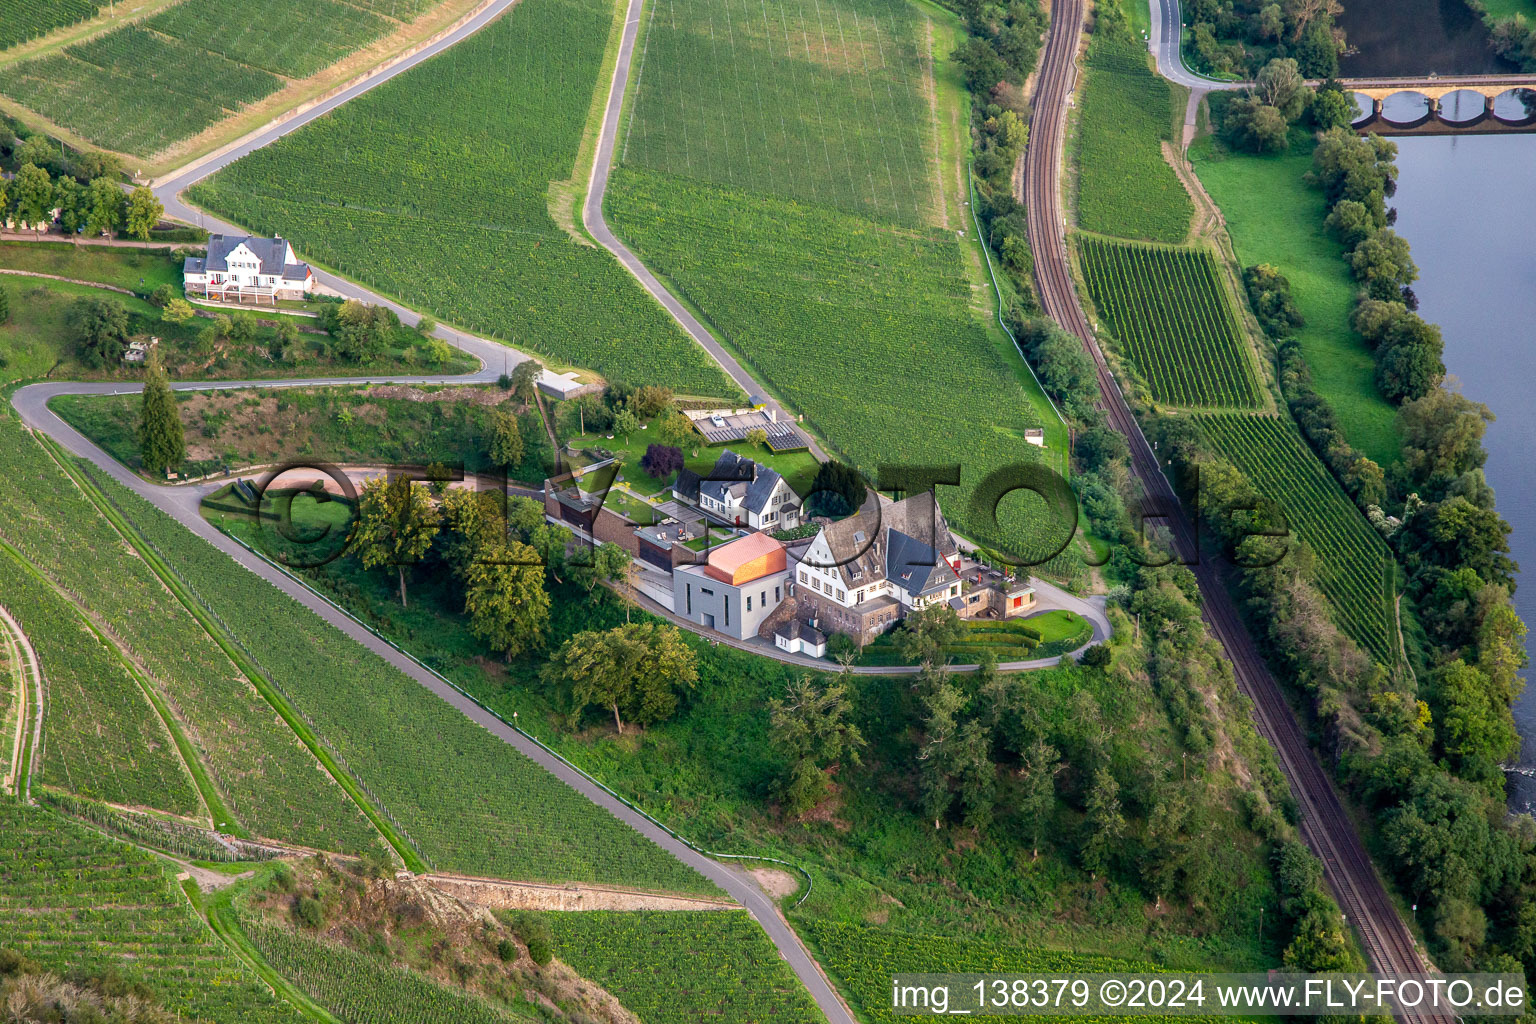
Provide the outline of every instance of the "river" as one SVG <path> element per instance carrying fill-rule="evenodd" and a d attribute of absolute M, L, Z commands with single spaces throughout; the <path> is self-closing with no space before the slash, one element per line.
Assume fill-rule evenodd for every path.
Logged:
<path fill-rule="evenodd" d="M 1536 246 L 1536 189 L 1536 135 L 1462 135 L 1398 138 L 1399 187 L 1391 203 L 1400 211 L 1396 229 L 1409 241 L 1421 276 L 1414 286 L 1423 316 L 1441 327 L 1445 341 L 1445 363 L 1467 397 L 1487 404 L 1498 418 L 1488 427 L 1486 476 L 1497 493 L 1497 509 L 1512 526 L 1511 555 L 1525 570 L 1514 600 L 1523 621 L 1536 627 L 1536 401 Z M 1521 764 L 1536 767 L 1536 687 L 1528 687 L 1515 706 L 1516 721 L 1524 738 Z M 1536 808 L 1536 779 L 1510 775 L 1511 803 L 1517 810 Z"/>
<path fill-rule="evenodd" d="M 1351 50 L 1340 62 L 1341 77 L 1363 77 L 1503 73 L 1519 70 L 1493 53 L 1488 41 L 1488 34 L 1478 15 L 1461 0 L 1343 0 L 1344 12 L 1338 19 Z"/>

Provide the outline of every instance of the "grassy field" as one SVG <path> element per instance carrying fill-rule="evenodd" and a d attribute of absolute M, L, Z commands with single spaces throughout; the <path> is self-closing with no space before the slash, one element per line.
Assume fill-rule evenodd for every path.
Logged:
<path fill-rule="evenodd" d="M 730 1024 L 811 1024 L 825 1019 L 761 929 L 744 911 L 708 912 L 595 912 L 542 914 L 555 936 L 555 955 L 589 980 L 616 996 L 626 1009 L 648 1024 L 693 1024 L 701 1019 Z"/>
<path fill-rule="evenodd" d="M 257 692 L 139 558 L 126 548 L 111 527 L 13 420 L 0 421 L 0 535 L 98 617 L 110 622 L 181 725 L 234 817 L 229 829 L 299 844 L 339 850 L 363 850 L 377 845 L 377 836 Z M 104 744 L 126 742 L 110 735 L 96 740 Z"/>
<path fill-rule="evenodd" d="M 509 395 L 499 389 L 477 388 L 427 389 L 380 387 L 364 389 L 287 389 L 277 392 L 251 389 L 177 394 L 188 445 L 188 476 L 225 465 L 248 466 L 316 458 L 332 463 L 461 464 L 467 473 L 491 469 L 487 451 L 494 403 Z M 57 397 L 50 403 L 54 411 L 125 465 L 139 469 L 139 445 L 136 430 L 139 396 L 74 396 Z M 536 411 L 519 416 L 526 452 L 523 464 L 508 471 L 512 479 L 538 484 L 548 473 L 554 457 Z"/>
<path fill-rule="evenodd" d="M 389 31 L 392 23 L 379 16 L 339 0 L 244 0 L 238 18 L 231 18 L 228 7 L 215 0 L 187 0 L 147 20 L 147 28 L 237 62 L 290 78 L 307 78 Z"/>
<path fill-rule="evenodd" d="M 258 101 L 283 86 L 282 80 L 271 73 L 230 60 L 196 45 L 130 25 L 54 53 L 0 69 L 0 92 L 97 146 L 146 157 L 194 135 L 228 116 L 227 111 Z"/>
<path fill-rule="evenodd" d="M 1318 585 L 1331 604 L 1341 626 L 1383 664 L 1394 664 L 1396 648 L 1391 583 L 1395 574 L 1389 549 L 1290 423 L 1268 416 L 1212 416 L 1201 416 L 1198 421 L 1215 447 L 1241 469 L 1263 496 L 1277 503 L 1295 533 L 1315 550 L 1319 560 Z"/>
<path fill-rule="evenodd" d="M 913 212 L 929 179 L 945 201 L 960 197 L 958 167 L 939 167 L 939 133 L 925 126 L 965 117 L 960 109 L 921 109 L 941 100 L 957 108 L 964 100 L 947 65 L 943 91 L 933 77 L 931 40 L 953 25 L 946 14 L 915 6 L 890 8 L 856 0 L 775 3 L 761 9 L 734 2 L 725 9 L 691 1 L 657 7 L 648 28 L 623 162 L 614 172 L 606 206 L 615 228 L 682 297 L 698 309 L 733 352 L 845 459 L 874 476 L 879 464 L 962 464 L 961 490 L 940 490 L 956 526 L 1014 551 L 1044 554 L 1044 503 L 1016 494 L 1004 500 L 995 530 L 965 507 L 978 482 L 999 466 L 1044 460 L 1058 468 L 1065 443 L 1059 423 L 1004 335 L 990 326 L 985 269 L 954 233 Z M 1045 426 L 1049 448 L 1043 453 L 1022 441 L 1026 427 Z M 747 129 L 703 137 L 701 125 L 738 125 L 746 108 Z M 893 122 L 879 112 L 910 108 L 912 114 Z M 885 145 L 866 142 L 873 125 Z"/>
<path fill-rule="evenodd" d="M 305 1019 L 259 982 L 198 917 L 174 881 L 171 870 L 150 855 L 40 809 L 0 801 L 0 933 L 6 945 L 62 973 L 113 971 L 129 981 L 147 985 L 168 1009 L 183 1017 L 223 1024 L 298 1024 Z"/>
<path fill-rule="evenodd" d="M 12 554 L 0 550 L 0 600 L 21 625 L 37 653 L 47 685 L 47 701 L 37 780 L 85 796 L 116 803 L 148 807 L 184 815 L 200 814 L 199 800 L 170 736 L 144 692 L 100 636 L 82 620 L 70 604 Z"/>
<path fill-rule="evenodd" d="M 677 283 L 753 370 L 790 401 L 845 458 L 874 477 L 880 464 L 927 465 L 958 461 L 962 467 L 961 495 L 969 495 L 986 474 L 1004 465 L 1037 461 L 1059 466 L 1060 424 L 1018 377 L 1023 368 L 996 347 L 985 325 L 969 307 L 970 287 L 954 241 L 935 230 L 896 228 L 843 212 L 624 167 L 616 171 L 608 206 L 619 226 L 657 272 Z M 1016 552 L 1039 551 L 1038 521 L 1046 514 L 1042 503 L 1015 497 L 1000 509 L 1001 543 Z M 1052 446 L 1043 453 L 1023 440 L 1025 428 L 1044 425 Z M 960 511 L 954 525 L 980 534 L 984 527 Z"/>
<path fill-rule="evenodd" d="M 945 659 L 956 664 L 975 664 L 984 652 L 991 652 L 999 663 L 1051 657 L 1076 649 L 1091 638 L 1092 626 L 1081 616 L 1065 610 L 1051 610 L 1028 618 L 1002 621 L 986 620 L 967 621 L 967 633 L 960 642 L 943 648 Z M 885 633 L 861 650 L 857 664 L 883 666 L 913 664 L 900 657 L 894 641 L 894 633 Z"/>
<path fill-rule="evenodd" d="M 606 252 L 575 240 L 550 214 L 551 185 L 571 177 L 594 89 L 607 87 L 597 74 L 613 18 L 606 0 L 526 0 L 476 37 L 230 167 L 192 191 L 194 200 L 257 231 L 285 233 L 308 257 L 446 319 L 539 353 L 556 364 L 588 366 L 610 379 L 665 384 L 685 393 L 731 396 L 736 388 Z M 565 41 L 552 51 L 547 39 Z"/>
<path fill-rule="evenodd" d="M 932 222 L 937 205 L 932 132 L 930 57 L 924 38 L 925 19 L 915 6 L 871 0 L 779 0 L 770 6 L 748 0 L 665 0 L 650 6 L 639 56 L 640 72 L 620 159 L 626 164 L 853 212 L 910 226 Z"/>
<path fill-rule="evenodd" d="M 1482 0 L 1483 5 L 1486 16 L 1495 20 L 1520 15 L 1528 19 L 1536 19 L 1536 0 Z"/>
<path fill-rule="evenodd" d="M 182 263 L 171 255 L 171 249 L 159 250 L 72 244 L 68 242 L 10 242 L 0 242 L 0 267 L 99 283 L 146 294 L 163 285 L 170 285 L 181 295 Z M 0 283 L 20 285 L 13 277 L 0 277 Z"/>
<path fill-rule="evenodd" d="M 1356 289 L 1339 245 L 1323 230 L 1324 200 L 1321 192 L 1306 185 L 1301 178 L 1311 167 L 1310 144 L 1297 137 L 1287 155 L 1265 157 L 1231 154 L 1216 149 L 1208 139 L 1191 147 L 1191 159 L 1204 186 L 1221 209 L 1242 266 L 1263 263 L 1275 265 L 1291 282 L 1294 300 L 1308 323 L 1297 333 L 1318 391 L 1333 406 L 1347 439 L 1369 457 L 1386 467 L 1397 460 L 1399 444 L 1394 409 L 1375 389 L 1373 356 L 1347 325 Z"/>
<path fill-rule="evenodd" d="M 42 35 L 55 29 L 75 24 L 95 16 L 99 8 L 105 5 L 95 0 L 0 0 L 0 51 Z"/>
<path fill-rule="evenodd" d="M 674 891 L 714 892 L 711 884 L 564 785 L 407 676 L 359 646 L 269 584 L 248 573 L 231 571 L 228 556 L 192 535 L 141 499 L 91 473 L 95 480 L 213 613 L 356 777 L 404 828 L 427 861 L 440 869 L 529 880 L 603 882 Z"/>
<path fill-rule="evenodd" d="M 1177 406 L 1255 407 L 1261 401 L 1248 345 L 1219 275 L 1215 259 L 1208 250 L 1131 245 L 1079 234 L 1077 241 L 1088 291 L 1111 336 L 1116 339 L 1148 385 L 1154 400 Z"/>
<path fill-rule="evenodd" d="M 1191 200 L 1161 152 L 1161 142 L 1172 140 L 1176 99 L 1181 106 L 1182 98 L 1167 81 L 1149 70 L 1145 46 L 1136 38 L 1115 39 L 1096 37 L 1090 45 L 1075 130 L 1078 223 L 1084 230 L 1111 236 L 1176 244 L 1186 240 L 1194 210 Z"/>

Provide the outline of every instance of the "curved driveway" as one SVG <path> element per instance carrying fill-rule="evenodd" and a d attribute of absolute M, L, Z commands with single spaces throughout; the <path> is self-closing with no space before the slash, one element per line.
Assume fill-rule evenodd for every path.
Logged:
<path fill-rule="evenodd" d="M 1176 84 L 1200 91 L 1244 88 L 1251 83 L 1223 81 L 1209 78 L 1189 70 L 1182 61 L 1181 46 L 1182 25 L 1179 0 L 1151 0 L 1151 25 L 1149 48 L 1155 59 L 1159 74 Z"/>

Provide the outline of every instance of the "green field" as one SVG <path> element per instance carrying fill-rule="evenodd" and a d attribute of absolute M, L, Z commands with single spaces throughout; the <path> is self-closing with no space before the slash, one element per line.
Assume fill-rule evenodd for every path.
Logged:
<path fill-rule="evenodd" d="M 390 21 L 340 0 L 243 0 L 238 17 L 232 17 L 228 5 L 215 0 L 186 0 L 146 21 L 147 28 L 241 63 L 290 78 L 304 78 L 314 74 L 390 31 Z"/>
<path fill-rule="evenodd" d="M 929 79 L 932 61 L 923 37 L 924 18 L 914 6 L 882 0 L 778 0 L 770 5 L 748 0 L 671 0 L 650 5 L 637 63 L 640 71 L 621 157 L 624 164 L 844 210 L 907 225 L 932 223 L 938 203 Z"/>
<path fill-rule="evenodd" d="M 1202 183 L 1220 207 L 1241 265 L 1273 264 L 1290 280 L 1295 303 L 1307 322 L 1297 334 L 1318 392 L 1330 403 L 1349 442 L 1385 468 L 1397 460 L 1399 444 L 1394 409 L 1376 390 L 1374 357 L 1348 325 L 1357 287 L 1342 256 L 1342 247 L 1327 235 L 1323 226 L 1325 212 L 1324 195 L 1301 180 L 1311 166 L 1311 145 L 1298 137 L 1286 155 L 1264 157 L 1219 152 L 1208 139 L 1192 146 L 1190 154 Z"/>
<path fill-rule="evenodd" d="M 0 601 L 15 617 L 35 649 L 46 684 L 43 740 L 40 755 L 35 757 L 34 777 L 43 783 L 112 803 L 143 806 L 186 815 L 200 814 L 199 801 L 165 726 L 142 690 L 101 637 L 81 619 L 72 606 L 12 554 L 0 550 Z"/>
<path fill-rule="evenodd" d="M 381 963 L 377 958 L 287 929 L 243 917 L 238 924 L 267 963 L 341 1020 L 365 1022 L 408 1022 L 412 1024 L 520 1024 L 533 1018 L 514 1016 L 475 997 L 437 983 L 412 970 Z"/>
<path fill-rule="evenodd" d="M 1214 256 L 1207 250 L 1132 245 L 1080 234 L 1077 238 L 1087 290 L 1109 333 L 1119 342 L 1157 401 L 1177 406 L 1252 407 L 1259 405 L 1259 391 L 1247 342 L 1222 283 Z"/>
<path fill-rule="evenodd" d="M 4 943 L 60 973 L 114 971 L 126 980 L 149 986 L 167 1010 L 179 1013 L 184 1020 L 202 1020 L 222 1024 L 296 1024 L 305 1019 L 285 1003 L 281 1003 L 236 959 L 194 912 L 166 866 L 152 856 L 42 810 L 0 801 L 0 934 Z"/>
<path fill-rule="evenodd" d="M 1075 129 L 1078 222 L 1084 230 L 1111 236 L 1176 244 L 1185 241 L 1195 209 L 1181 182 L 1162 156 L 1161 143 L 1172 139 L 1176 101 L 1181 107 L 1183 94 L 1149 69 L 1145 46 L 1137 39 L 1096 37 L 1090 45 Z"/>
<path fill-rule="evenodd" d="M 227 117 L 230 111 L 261 99 L 283 86 L 280 77 L 228 59 L 192 44 L 130 25 L 58 52 L 0 69 L 0 92 L 98 146 L 146 157 L 192 136 Z"/>
<path fill-rule="evenodd" d="M 223 653 L 72 484 L 13 420 L 0 422 L 0 535 L 102 620 L 111 622 L 181 725 L 235 818 L 231 832 L 243 826 L 255 835 L 327 849 L 359 851 L 377 846 L 377 837 L 362 816 Z"/>
<path fill-rule="evenodd" d="M 1397 650 L 1391 593 L 1395 574 L 1389 549 L 1290 423 L 1269 416 L 1205 415 L 1197 419 L 1215 447 L 1247 475 L 1261 495 L 1276 503 L 1297 535 L 1315 550 L 1318 557 L 1318 585 L 1333 607 L 1340 626 L 1383 664 L 1394 664 Z"/>
<path fill-rule="evenodd" d="M 1056 465 L 1061 444 L 1058 423 L 1038 392 L 1020 382 L 1018 357 L 1000 348 L 968 304 L 970 289 L 957 246 L 939 230 L 896 228 L 843 212 L 625 167 L 616 171 L 608 205 L 613 218 L 655 271 L 677 283 L 753 370 L 788 399 L 845 458 L 873 476 L 880 464 L 962 463 L 962 495 L 998 466 L 1045 459 Z M 1039 550 L 1040 538 L 1030 532 L 1044 508 L 1013 497 L 999 511 L 1004 543 L 1013 551 Z M 1045 425 L 1052 447 L 1043 453 L 1023 440 L 1024 429 Z M 956 528 L 981 529 L 957 514 Z"/>
<path fill-rule="evenodd" d="M 537 352 L 557 364 L 587 366 L 612 379 L 669 385 L 683 393 L 726 396 L 737 390 L 606 251 L 573 240 L 550 215 L 552 184 L 571 178 L 594 89 L 608 87 L 598 74 L 613 14 L 605 0 L 525 0 L 475 37 L 233 165 L 191 191 L 195 201 L 254 230 L 287 234 L 307 257 L 448 320 Z"/>
<path fill-rule="evenodd" d="M 526 880 L 600 882 L 682 892 L 714 892 L 712 884 L 594 805 L 421 686 L 264 581 L 230 565 L 229 556 L 191 534 L 144 501 L 89 470 L 88 475 L 105 491 L 269 678 L 405 830 L 426 860 L 439 869 Z"/>
<path fill-rule="evenodd" d="M 1517 16 L 1523 16 L 1529 20 L 1536 20 L 1536 0 L 1481 0 L 1486 17 L 1496 20 Z"/>
<path fill-rule="evenodd" d="M 743 911 L 659 912 L 591 912 L 542 914 L 555 935 L 555 955 L 589 980 L 611 992 L 629 1011 L 648 1024 L 693 1024 L 705 1020 L 729 1024 L 809 1024 L 825 1020 L 760 926 Z"/>
<path fill-rule="evenodd" d="M 100 6 L 105 6 L 96 0 L 0 0 L 0 51 L 43 35 L 55 29 L 75 24 L 95 16 Z"/>

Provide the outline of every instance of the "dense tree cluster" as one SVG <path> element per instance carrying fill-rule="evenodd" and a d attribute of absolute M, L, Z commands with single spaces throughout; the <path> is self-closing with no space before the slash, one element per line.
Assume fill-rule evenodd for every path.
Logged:
<path fill-rule="evenodd" d="M 110 236 L 120 231 L 146 241 L 164 213 L 162 205 L 149 188 L 140 186 L 127 193 L 118 187 L 116 174 L 101 174 L 84 182 L 68 174 L 52 177 L 46 167 L 28 160 L 20 165 L 12 181 L 0 180 L 0 223 L 13 223 L 40 233 L 56 223 L 70 236 Z"/>
<path fill-rule="evenodd" d="M 1344 51 L 1344 36 L 1333 20 L 1344 8 L 1335 0 L 1192 0 L 1183 9 L 1190 28 L 1190 46 L 1194 62 L 1202 71 L 1251 77 L 1272 59 L 1292 59 L 1305 78 L 1328 78 L 1337 74 L 1339 54 Z"/>

